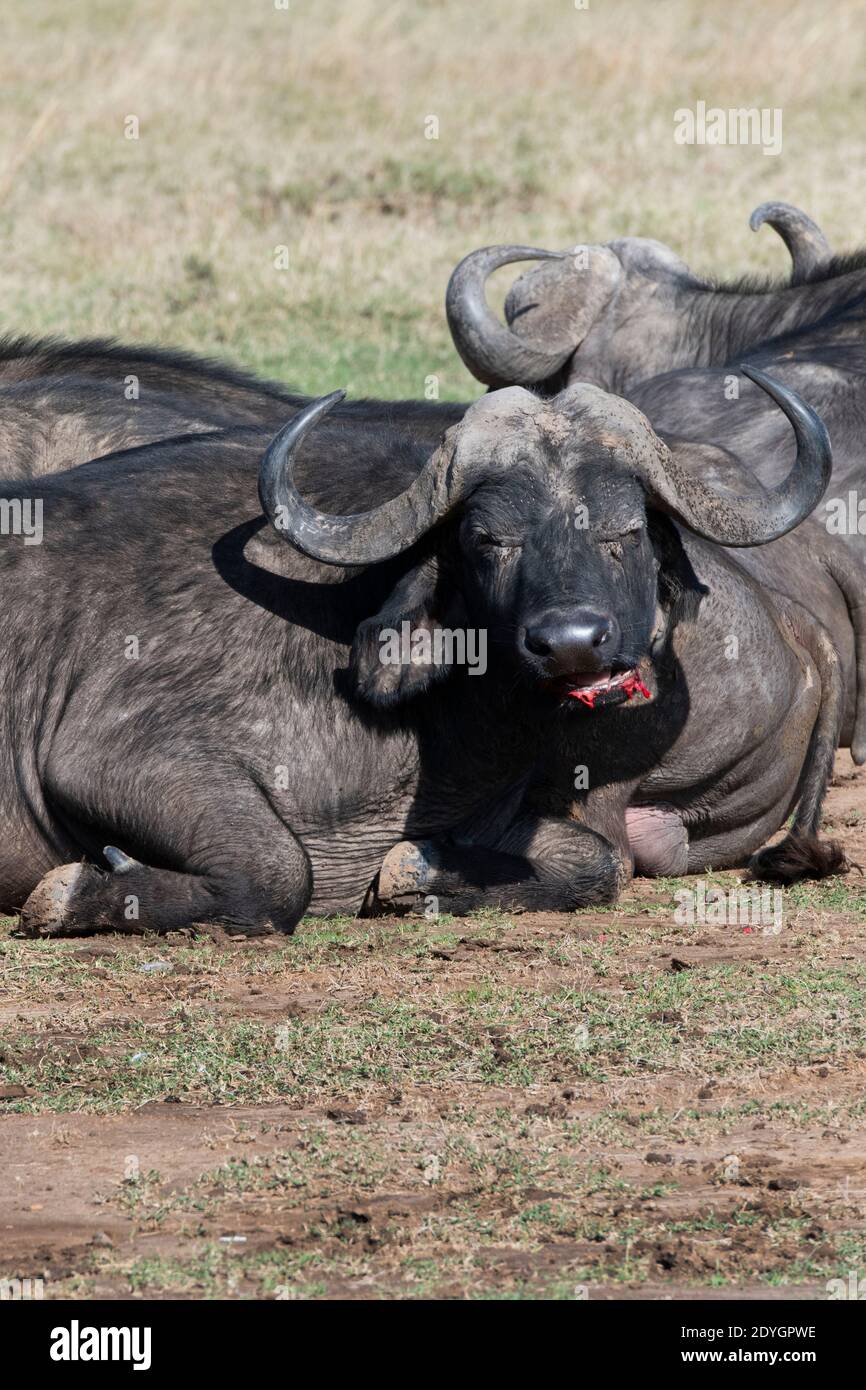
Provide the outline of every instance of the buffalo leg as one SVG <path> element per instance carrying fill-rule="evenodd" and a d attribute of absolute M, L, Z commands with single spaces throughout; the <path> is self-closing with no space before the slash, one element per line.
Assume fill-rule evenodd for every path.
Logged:
<path fill-rule="evenodd" d="M 108 845 L 103 854 L 110 867 L 105 872 L 88 863 L 65 865 L 48 873 L 28 897 L 21 911 L 21 930 L 34 935 L 78 935 L 106 931 L 162 933 L 196 924 L 216 924 L 250 936 L 276 931 L 291 932 L 303 914 L 311 895 L 311 874 L 308 859 L 299 843 L 285 832 L 278 837 L 287 853 L 279 874 L 270 876 L 232 864 L 230 859 L 194 873 L 153 868 L 132 859 L 114 847 Z"/>
<path fill-rule="evenodd" d="M 628 873 L 619 852 L 599 834 L 575 822 L 562 819 L 522 816 L 500 837 L 495 846 L 455 842 L 402 842 L 387 854 L 369 903 L 370 910 L 402 913 L 428 910 L 463 915 L 484 907 L 532 910 L 562 910 L 614 901 Z"/>
<path fill-rule="evenodd" d="M 833 770 L 836 749 L 840 744 L 845 695 L 837 653 L 827 632 L 807 616 L 795 628 L 797 640 L 805 647 L 817 667 L 821 685 L 821 702 L 799 784 L 799 801 L 791 828 L 781 841 L 758 851 L 748 863 L 750 878 L 782 883 L 793 883 L 806 878 L 820 878 L 845 873 L 850 866 L 842 847 L 837 841 L 819 839 L 823 803 Z M 861 705 L 866 706 L 858 688 L 858 723 L 861 733 L 855 732 L 855 741 L 862 740 L 862 728 L 866 721 Z M 800 606 L 791 604 L 787 607 L 796 624 Z M 858 687 L 860 665 L 866 661 L 862 651 L 858 651 Z M 857 747 L 858 756 L 864 749 Z"/>

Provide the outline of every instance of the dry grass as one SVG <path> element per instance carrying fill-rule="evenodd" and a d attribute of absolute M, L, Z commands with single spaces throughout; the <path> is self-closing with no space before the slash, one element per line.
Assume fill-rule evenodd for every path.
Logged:
<path fill-rule="evenodd" d="M 440 307 L 449 270 L 474 245 L 507 238 L 554 245 L 631 233 L 655 235 L 675 246 L 697 269 L 723 272 L 784 265 L 782 249 L 768 230 L 753 238 L 745 223 L 752 206 L 772 195 L 805 205 L 841 247 L 861 240 L 863 29 L 851 0 L 712 4 L 705 0 L 591 0 L 587 11 L 566 0 L 435 0 L 423 4 L 289 0 L 289 10 L 228 0 L 106 0 L 81 8 L 62 0 L 12 1 L 7 8 L 0 89 L 0 282 L 4 328 L 71 335 L 98 333 L 178 344 L 223 354 L 316 391 L 344 383 L 355 393 L 422 394 L 428 374 L 439 376 L 443 395 L 460 398 L 475 389 L 452 354 Z M 782 107 L 785 148 L 777 159 L 754 147 L 680 147 L 673 142 L 673 110 L 702 98 L 710 104 Z M 124 139 L 124 120 L 131 113 L 140 121 L 140 139 Z M 273 268 L 277 245 L 288 247 L 290 270 Z M 425 117 L 440 121 L 439 140 L 425 139 Z"/>

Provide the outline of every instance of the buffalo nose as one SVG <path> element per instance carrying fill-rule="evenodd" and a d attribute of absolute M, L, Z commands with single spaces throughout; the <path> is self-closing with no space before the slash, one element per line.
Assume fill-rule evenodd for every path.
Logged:
<path fill-rule="evenodd" d="M 614 616 L 587 610 L 579 610 L 569 615 L 547 615 L 527 626 L 524 641 L 527 650 L 544 661 L 548 675 L 564 675 L 599 671 L 609 668 L 618 651 L 620 636 L 619 624 Z"/>

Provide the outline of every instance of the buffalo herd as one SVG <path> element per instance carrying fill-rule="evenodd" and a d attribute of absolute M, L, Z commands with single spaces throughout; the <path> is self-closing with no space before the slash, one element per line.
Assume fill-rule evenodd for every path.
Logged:
<path fill-rule="evenodd" d="M 781 234 L 792 260 L 784 282 L 708 283 L 661 242 L 632 237 L 555 251 L 513 245 L 472 251 L 454 270 L 445 301 L 458 354 L 488 391 L 470 404 L 309 398 L 205 358 L 160 349 L 8 338 L 0 344 L 2 679 L 0 758 L 0 905 L 31 935 L 164 931 L 210 923 L 246 935 L 292 930 L 304 914 L 576 908 L 612 902 L 633 874 L 677 875 L 737 867 L 776 883 L 845 872 L 845 854 L 820 834 L 821 806 L 839 746 L 866 761 L 866 522 L 859 501 L 866 404 L 866 252 L 837 257 L 814 222 L 789 204 L 771 203 L 751 216 Z M 494 269 L 521 260 L 538 262 L 512 285 L 502 321 L 487 305 L 485 282 Z"/>

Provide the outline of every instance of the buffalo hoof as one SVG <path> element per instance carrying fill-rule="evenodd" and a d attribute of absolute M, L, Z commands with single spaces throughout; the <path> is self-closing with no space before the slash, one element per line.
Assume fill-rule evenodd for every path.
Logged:
<path fill-rule="evenodd" d="M 776 844 L 765 847 L 752 856 L 748 866 L 747 880 L 792 884 L 807 879 L 817 879 L 844 874 L 854 866 L 847 858 L 840 844 L 836 841 L 819 839 L 817 835 L 793 831 Z"/>
<path fill-rule="evenodd" d="M 432 846 L 405 841 L 397 844 L 384 858 L 379 874 L 375 894 L 375 906 L 379 911 L 408 912 L 414 909 L 423 909 L 423 899 L 431 874 L 430 858 Z"/>
<path fill-rule="evenodd" d="M 42 878 L 23 905 L 20 918 L 20 929 L 24 934 L 32 936 L 52 936 L 79 933 L 82 929 L 81 924 L 75 921 L 70 909 L 75 896 L 85 882 L 92 877 L 99 877 L 99 871 L 83 862 L 61 866 L 51 871 Z"/>

